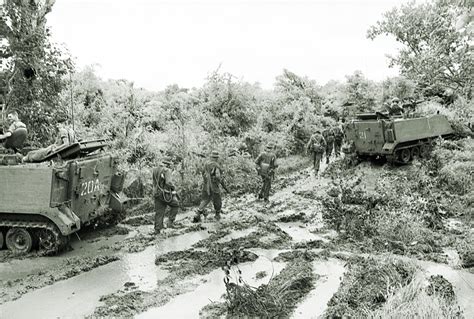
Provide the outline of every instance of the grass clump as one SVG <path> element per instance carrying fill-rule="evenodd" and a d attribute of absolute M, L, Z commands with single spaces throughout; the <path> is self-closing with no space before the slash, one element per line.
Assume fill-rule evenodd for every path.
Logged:
<path fill-rule="evenodd" d="M 407 285 L 401 288 L 390 296 L 384 305 L 378 309 L 369 312 L 363 317 L 372 319 L 381 318 L 448 318 L 452 319 L 459 318 L 463 318 L 461 310 L 454 300 L 454 293 L 451 284 L 441 276 L 430 277 L 430 284 L 426 288 L 422 279 L 417 278 Z"/>
<path fill-rule="evenodd" d="M 412 264 L 391 258 L 381 259 L 358 257 L 353 257 L 349 259 L 347 271 L 337 293 L 331 299 L 328 303 L 328 308 L 325 314 L 326 318 L 345 318 L 349 317 L 358 318 L 365 318 L 368 313 L 381 307 L 394 292 L 407 285 L 413 280 L 416 268 Z"/>

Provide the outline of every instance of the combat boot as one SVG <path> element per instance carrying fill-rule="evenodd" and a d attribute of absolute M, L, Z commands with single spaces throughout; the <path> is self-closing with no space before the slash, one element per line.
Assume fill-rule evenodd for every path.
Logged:
<path fill-rule="evenodd" d="M 221 218 L 221 211 L 216 211 L 215 214 L 215 218 L 218 222 Z"/>

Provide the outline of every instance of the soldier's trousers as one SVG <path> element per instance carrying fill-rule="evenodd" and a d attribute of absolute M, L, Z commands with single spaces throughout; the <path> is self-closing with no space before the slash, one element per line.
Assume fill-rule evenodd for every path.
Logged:
<path fill-rule="evenodd" d="M 210 194 L 205 190 L 203 190 L 201 196 L 201 202 L 199 206 L 198 211 L 200 213 L 202 213 L 209 203 L 212 201 L 216 214 L 220 214 L 222 207 L 222 200 L 221 195 L 220 193 L 212 192 L 211 190 Z"/>
<path fill-rule="evenodd" d="M 331 156 L 333 149 L 333 143 L 328 143 L 326 147 L 326 157 L 328 161 L 330 156 Z"/>
<path fill-rule="evenodd" d="M 41 161 L 47 157 L 48 155 L 54 151 L 54 145 L 51 145 L 45 148 L 42 148 L 28 152 L 26 156 L 25 157 L 25 161 L 28 162 L 37 162 Z"/>
<path fill-rule="evenodd" d="M 323 154 L 320 152 L 313 152 L 313 167 L 316 172 L 318 172 L 320 168 L 320 164 L 321 160 Z"/>
<path fill-rule="evenodd" d="M 271 188 L 271 186 L 272 176 L 261 176 L 262 178 L 262 187 L 259 193 L 259 195 L 258 197 L 265 200 L 268 200 Z"/>
<path fill-rule="evenodd" d="M 164 228 L 163 222 L 165 215 L 166 209 L 169 205 L 170 209 L 169 214 L 169 223 L 173 223 L 175 219 L 178 212 L 179 206 L 179 204 L 175 199 L 168 203 L 161 198 L 159 197 L 155 197 L 155 224 L 154 226 L 155 230 L 159 230 Z"/>
<path fill-rule="evenodd" d="M 339 156 L 341 152 L 342 140 L 340 141 L 336 141 L 338 140 L 334 141 L 334 149 L 335 155 L 338 157 Z"/>

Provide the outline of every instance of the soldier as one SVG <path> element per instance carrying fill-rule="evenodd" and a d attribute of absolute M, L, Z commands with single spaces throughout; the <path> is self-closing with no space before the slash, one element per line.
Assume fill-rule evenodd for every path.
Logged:
<path fill-rule="evenodd" d="M 317 129 L 313 135 L 311 137 L 306 147 L 307 151 L 308 152 L 312 152 L 313 160 L 313 167 L 316 175 L 318 174 L 320 166 L 320 162 L 324 151 L 326 148 L 326 142 L 324 138 L 321 134 L 319 129 Z"/>
<path fill-rule="evenodd" d="M 262 199 L 266 202 L 270 201 L 269 200 L 269 195 L 271 188 L 271 184 L 273 177 L 274 179 L 274 174 L 275 170 L 278 166 L 276 159 L 276 155 L 273 150 L 273 145 L 268 144 L 263 152 L 257 157 L 256 162 L 256 168 L 258 173 L 262 178 L 262 187 L 258 195 L 258 199 Z"/>
<path fill-rule="evenodd" d="M 340 155 L 341 147 L 343 142 L 344 136 L 344 134 L 341 127 L 339 125 L 335 125 L 337 126 L 333 127 L 332 131 L 334 138 L 334 149 L 336 157 L 337 157 Z"/>
<path fill-rule="evenodd" d="M 13 132 L 18 129 L 26 129 L 26 125 L 22 122 L 19 119 L 18 113 L 15 111 L 10 111 L 7 115 L 8 122 L 10 122 L 11 123 L 8 129 L 4 134 L 0 134 L 0 140 L 3 140 L 11 136 L 12 136 Z"/>
<path fill-rule="evenodd" d="M 400 104 L 400 100 L 396 97 L 394 97 L 391 101 L 390 105 L 388 106 L 386 105 L 389 115 L 403 115 L 404 111 L 404 110 Z"/>
<path fill-rule="evenodd" d="M 67 124 L 67 120 L 65 119 L 61 119 L 58 123 L 57 127 L 58 131 L 58 133 L 55 144 L 57 148 L 60 148 L 66 145 L 69 145 L 74 143 L 77 142 L 76 136 L 74 131 Z"/>
<path fill-rule="evenodd" d="M 153 169 L 152 177 L 153 179 L 153 187 L 155 207 L 155 225 L 154 223 L 155 234 L 159 234 L 164 227 L 163 222 L 165 214 L 166 208 L 170 207 L 168 222 L 167 226 L 171 228 L 178 212 L 179 206 L 179 199 L 172 178 L 172 161 L 168 158 L 166 158 L 162 161 L 160 166 Z"/>
<path fill-rule="evenodd" d="M 26 156 L 21 159 L 25 162 L 38 162 L 42 160 L 50 154 L 55 151 L 72 144 L 78 141 L 73 130 L 66 125 L 68 119 L 64 118 L 59 120 L 57 126 L 58 134 L 55 140 L 55 143 L 48 146 L 49 147 L 42 148 L 28 152 Z"/>
<path fill-rule="evenodd" d="M 205 215 L 205 208 L 212 200 L 215 211 L 215 216 L 216 220 L 220 220 L 221 216 L 222 203 L 221 192 L 221 186 L 227 192 L 229 192 L 225 184 L 223 174 L 223 170 L 218 161 L 219 157 L 219 153 L 216 151 L 212 151 L 210 159 L 204 166 L 202 173 L 203 179 L 203 183 L 201 197 L 201 202 L 197 212 L 193 219 L 193 222 L 201 222 L 201 215 Z"/>
<path fill-rule="evenodd" d="M 332 129 L 330 128 L 328 128 L 323 131 L 323 134 L 322 134 L 325 140 L 326 144 L 325 153 L 326 151 L 326 164 L 329 164 L 329 159 L 332 153 L 334 146 L 334 140 L 335 140 Z"/>

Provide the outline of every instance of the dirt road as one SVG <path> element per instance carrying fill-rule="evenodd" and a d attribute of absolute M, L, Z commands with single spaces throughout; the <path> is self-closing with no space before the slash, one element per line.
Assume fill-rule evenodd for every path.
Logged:
<path fill-rule="evenodd" d="M 295 251 L 309 251 L 313 254 L 311 261 L 315 281 L 313 287 L 295 307 L 292 315 L 296 318 L 316 318 L 324 313 L 327 303 L 338 289 L 345 271 L 345 261 L 337 258 L 339 251 L 329 244 L 336 235 L 334 231 L 326 229 L 322 221 L 320 197 L 324 194 L 330 179 L 311 176 L 309 168 L 286 176 L 280 176 L 274 185 L 276 190 L 267 206 L 255 200 L 254 195 L 246 195 L 239 198 L 226 198 L 224 202 L 225 213 L 221 221 L 215 222 L 211 215 L 199 225 L 191 222 L 193 210 L 179 214 L 176 229 L 167 229 L 158 236 L 152 234 L 152 211 L 144 209 L 118 226 L 92 231 L 88 229 L 72 240 L 72 250 L 55 257 L 27 256 L 13 259 L 6 251 L 0 252 L 0 318 L 64 318 L 105 317 L 172 318 L 194 318 L 206 315 L 201 308 L 218 301 L 226 290 L 223 281 L 225 274 L 221 268 L 228 260 L 239 259 L 230 276 L 234 279 L 240 277 L 252 287 L 267 283 L 284 269 L 290 260 L 284 256 Z M 474 275 L 454 269 L 448 265 L 425 262 L 421 264 L 430 274 L 443 273 L 453 282 L 456 294 L 463 297 L 458 301 L 466 314 L 474 314 L 473 297 Z"/>

